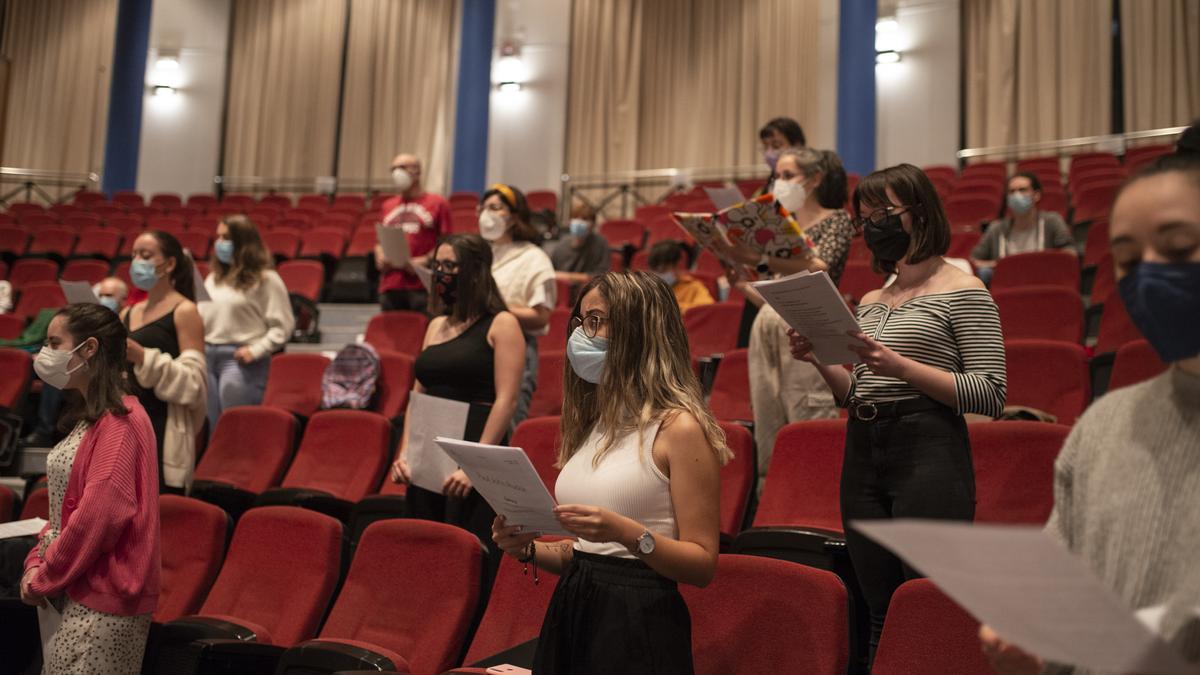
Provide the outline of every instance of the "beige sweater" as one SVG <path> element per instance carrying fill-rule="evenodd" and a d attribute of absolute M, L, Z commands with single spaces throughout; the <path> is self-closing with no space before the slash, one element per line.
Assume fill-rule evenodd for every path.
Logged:
<path fill-rule="evenodd" d="M 1200 622 L 1193 618 L 1200 605 L 1200 378 L 1174 367 L 1152 380 L 1117 390 L 1096 401 L 1078 421 L 1057 460 L 1055 470 L 1055 507 L 1046 528 L 1086 561 L 1094 572 L 1132 611 L 1165 604 L 1169 607 L 1160 631 L 1189 661 L 1200 662 Z M 1046 672 L 1080 674 L 1091 671 L 1050 666 Z"/>
<path fill-rule="evenodd" d="M 190 489 L 195 462 L 195 438 L 207 415 L 207 376 L 205 356 L 202 352 L 192 349 L 184 350 L 176 359 L 156 348 L 146 347 L 142 364 L 134 367 L 135 378 L 144 389 L 152 390 L 159 399 L 168 403 L 168 412 L 163 441 L 163 479 L 167 486 Z"/>
<path fill-rule="evenodd" d="M 247 346 L 256 361 L 283 347 L 291 336 L 295 324 L 288 292 L 280 276 L 273 270 L 264 270 L 260 283 L 244 291 L 227 284 L 216 282 L 215 275 L 210 273 L 205 282 L 205 288 L 212 300 L 198 303 L 205 330 L 205 342 L 210 345 L 233 344 Z"/>

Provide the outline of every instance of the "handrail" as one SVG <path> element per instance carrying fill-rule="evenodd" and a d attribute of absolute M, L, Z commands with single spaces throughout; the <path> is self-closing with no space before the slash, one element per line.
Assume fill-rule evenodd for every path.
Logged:
<path fill-rule="evenodd" d="M 1019 155 L 1024 155 L 1028 153 L 1065 150 L 1098 145 L 1110 148 L 1115 152 L 1123 152 L 1128 141 L 1177 136 L 1189 127 L 1179 126 L 1114 134 L 1079 137 L 1049 141 L 1001 146 L 995 146 L 963 149 L 956 152 L 956 156 L 961 160 L 977 157 L 1003 155 L 1007 159 L 1017 159 Z"/>
<path fill-rule="evenodd" d="M 390 178 L 344 178 L 332 176 L 295 177 L 231 176 L 217 175 L 212 178 L 218 192 L 233 192 L 248 191 L 252 193 L 295 192 L 303 192 L 327 194 L 335 194 L 339 192 L 361 192 L 372 193 L 393 190 L 393 185 Z"/>
<path fill-rule="evenodd" d="M 721 180 L 766 179 L 770 173 L 764 164 L 725 167 L 687 168 L 674 167 L 657 169 L 619 171 L 608 173 L 573 176 L 567 173 L 562 174 L 559 204 L 559 219 L 565 223 L 573 200 L 579 190 L 605 190 L 599 199 L 592 199 L 578 194 L 580 199 L 598 212 L 619 198 L 621 217 L 631 217 L 631 206 L 648 202 L 638 193 L 638 189 L 653 188 L 667 188 L 658 200 L 672 193 L 684 190 L 698 181 Z"/>
<path fill-rule="evenodd" d="M 25 201 L 31 201 L 35 193 L 46 202 L 52 204 L 61 202 L 64 198 L 61 194 L 57 199 L 51 196 L 43 187 L 74 188 L 78 190 L 96 189 L 100 182 L 100 176 L 94 172 L 75 172 L 9 167 L 0 167 L 0 184 L 18 184 L 13 188 L 0 196 L 0 205 L 8 206 L 10 200 L 23 192 Z"/>

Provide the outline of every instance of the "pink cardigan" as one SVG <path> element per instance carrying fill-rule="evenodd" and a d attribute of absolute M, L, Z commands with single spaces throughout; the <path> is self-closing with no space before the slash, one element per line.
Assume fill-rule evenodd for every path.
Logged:
<path fill-rule="evenodd" d="M 122 400 L 130 412 L 126 415 L 104 414 L 84 435 L 76 452 L 62 506 L 60 534 L 47 548 L 44 558 L 38 555 L 39 545 L 26 557 L 25 568 L 37 567 L 30 584 L 34 593 L 53 598 L 64 592 L 75 601 L 94 610 L 117 615 L 141 615 L 155 610 L 160 589 L 160 536 L 156 442 L 152 426 L 137 397 L 127 396 Z M 49 527 L 48 523 L 38 538 L 44 537 Z"/>

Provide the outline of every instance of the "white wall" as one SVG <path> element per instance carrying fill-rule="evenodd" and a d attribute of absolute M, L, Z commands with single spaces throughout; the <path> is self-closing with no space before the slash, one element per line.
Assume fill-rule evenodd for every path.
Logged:
<path fill-rule="evenodd" d="M 139 154 L 138 190 L 147 195 L 159 192 L 193 193 L 214 191 L 213 178 L 219 171 L 220 135 L 224 104 L 227 51 L 231 0 L 155 0 L 151 22 L 150 49 L 147 61 L 147 77 L 149 82 L 160 52 L 177 52 L 179 56 L 179 92 L 171 101 L 147 91 L 144 101 Z"/>
<path fill-rule="evenodd" d="M 570 22 L 570 2 L 563 0 L 498 0 L 496 10 L 495 50 L 493 64 L 497 63 L 499 49 L 506 40 L 512 40 L 521 46 L 520 56 L 527 73 L 527 80 L 519 92 L 500 92 L 493 88 L 490 100 L 487 181 L 511 183 L 524 191 L 547 189 L 558 192 L 564 167 Z"/>
<path fill-rule="evenodd" d="M 955 153 L 959 148 L 961 71 L 960 32 L 961 0 L 899 0 L 896 14 L 903 55 L 899 64 L 876 65 L 877 99 L 877 167 L 885 167 L 905 161 L 920 166 L 934 164 L 952 164 L 956 162 Z"/>

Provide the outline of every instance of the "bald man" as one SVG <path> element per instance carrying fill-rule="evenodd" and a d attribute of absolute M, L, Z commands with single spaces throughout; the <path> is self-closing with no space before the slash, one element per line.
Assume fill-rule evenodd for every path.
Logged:
<path fill-rule="evenodd" d="M 117 277 L 110 276 L 103 279 L 93 287 L 93 291 L 97 296 L 101 304 L 108 308 L 114 312 L 119 312 L 124 305 L 128 295 L 128 288 L 124 281 Z"/>
<path fill-rule="evenodd" d="M 424 191 L 422 183 L 422 163 L 414 154 L 402 153 L 394 158 L 391 165 L 391 175 L 398 194 L 384 202 L 382 208 L 382 224 L 386 227 L 398 227 L 404 230 L 412 260 L 407 262 L 386 260 L 381 246 L 375 246 L 375 263 L 380 272 L 379 291 L 381 309 L 385 311 L 396 310 L 427 311 L 428 296 L 427 291 L 412 270 L 412 265 L 426 266 L 438 238 L 450 232 L 450 206 L 442 196 Z"/>

